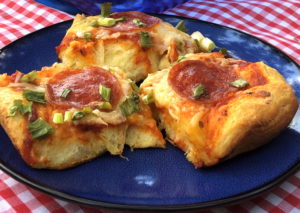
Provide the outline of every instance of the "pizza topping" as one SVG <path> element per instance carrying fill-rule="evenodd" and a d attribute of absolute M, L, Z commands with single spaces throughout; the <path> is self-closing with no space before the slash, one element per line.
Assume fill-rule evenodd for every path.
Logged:
<path fill-rule="evenodd" d="M 67 98 L 68 94 L 73 90 L 69 88 L 67 88 L 65 89 L 64 90 L 60 96 L 60 97 L 65 98 Z"/>
<path fill-rule="evenodd" d="M 53 133 L 54 131 L 54 129 L 45 121 L 41 118 L 38 118 L 38 119 L 28 125 L 29 132 L 30 132 L 33 139 L 42 139 L 47 136 Z"/>
<path fill-rule="evenodd" d="M 143 22 L 138 18 L 134 18 L 132 22 L 138 26 L 141 27 L 146 27 L 146 24 Z"/>
<path fill-rule="evenodd" d="M 102 17 L 106 17 L 110 16 L 111 12 L 111 7 L 112 3 L 110 2 L 104 2 L 106 3 L 102 3 L 101 6 L 101 15 Z"/>
<path fill-rule="evenodd" d="M 108 102 L 102 102 L 98 104 L 97 103 L 96 107 L 101 110 L 111 110 L 112 109 L 112 105 Z"/>
<path fill-rule="evenodd" d="M 140 43 L 141 47 L 146 48 L 150 48 L 152 45 L 152 40 L 150 36 L 147 32 L 141 32 L 140 37 Z"/>
<path fill-rule="evenodd" d="M 176 93 L 183 97 L 195 100 L 195 95 L 197 96 L 196 101 L 200 101 L 211 102 L 216 101 L 223 97 L 227 96 L 228 92 L 237 90 L 229 84 L 231 82 L 238 78 L 233 70 L 232 71 L 230 66 L 221 66 L 216 63 L 212 63 L 208 64 L 201 61 L 193 60 L 185 60 L 173 66 L 169 73 L 168 80 L 169 83 Z M 200 95 L 203 91 L 203 87 L 198 85 L 200 84 L 205 85 L 205 95 Z"/>
<path fill-rule="evenodd" d="M 111 27 L 115 25 L 119 22 L 124 21 L 126 18 L 125 17 L 115 18 L 101 17 L 101 15 L 97 21 L 92 23 L 92 26 L 96 27 L 101 26 L 107 27 Z"/>
<path fill-rule="evenodd" d="M 73 121 L 82 119 L 85 115 L 85 113 L 81 111 L 77 111 L 73 113 L 72 118 Z"/>
<path fill-rule="evenodd" d="M 193 91 L 193 95 L 194 99 L 198 99 L 203 95 L 205 94 L 205 86 L 203 84 L 199 83 L 199 84 L 195 86 L 192 90 Z"/>
<path fill-rule="evenodd" d="M 104 100 L 109 102 L 110 101 L 110 97 L 111 89 L 101 84 L 99 86 L 99 91 L 100 95 Z"/>
<path fill-rule="evenodd" d="M 25 98 L 29 101 L 35 102 L 38 103 L 45 104 L 46 102 L 45 97 L 45 93 L 43 92 L 39 92 L 31 90 L 23 90 L 23 94 L 24 98 Z"/>
<path fill-rule="evenodd" d="M 120 109 L 123 116 L 128 116 L 135 112 L 138 112 L 140 109 L 139 102 L 139 98 L 137 94 L 133 93 L 120 105 Z"/>
<path fill-rule="evenodd" d="M 143 102 L 146 104 L 150 104 L 154 102 L 153 94 L 153 90 L 152 90 L 148 93 L 150 94 L 148 94 L 142 98 Z"/>
<path fill-rule="evenodd" d="M 22 100 L 14 100 L 13 107 L 12 105 L 9 109 L 9 116 L 15 116 L 18 112 L 22 115 L 24 115 L 28 113 L 30 114 L 32 111 L 32 102 L 31 102 L 27 105 L 23 105 L 23 104 Z"/>
<path fill-rule="evenodd" d="M 22 76 L 21 78 L 21 82 L 31 83 L 37 80 L 37 71 L 33 71 L 29 72 L 29 73 Z"/>
<path fill-rule="evenodd" d="M 72 120 L 73 112 L 69 111 L 66 111 L 64 114 L 64 122 L 70 122 Z"/>
<path fill-rule="evenodd" d="M 108 71 L 101 68 L 91 67 L 80 70 L 66 70 L 59 73 L 54 76 L 49 80 L 47 86 L 46 84 L 47 100 L 52 104 L 59 105 L 65 108 L 70 108 L 74 107 L 78 108 L 82 108 L 86 107 L 90 105 L 94 102 L 99 102 L 109 100 L 113 108 L 118 103 L 122 92 L 120 84 L 117 78 L 113 74 Z M 60 96 L 65 89 L 70 88 L 73 91 L 68 94 L 66 98 L 61 98 Z M 102 85 L 102 92 L 98 90 L 100 89 L 99 85 Z M 107 91 L 109 87 L 110 92 Z"/>
<path fill-rule="evenodd" d="M 188 29 L 187 29 L 183 20 L 182 20 L 178 22 L 175 28 L 183 32 L 187 33 L 188 31 Z"/>
<path fill-rule="evenodd" d="M 238 79 L 230 83 L 230 85 L 231 85 L 237 88 L 243 88 L 249 85 L 247 81 L 241 78 L 239 79 Z"/>
<path fill-rule="evenodd" d="M 92 34 L 91 32 L 85 32 L 83 36 L 84 36 L 84 37 L 87 41 L 91 40 Z"/>
<path fill-rule="evenodd" d="M 131 88 L 132 88 L 134 92 L 138 93 L 140 90 L 140 89 L 133 80 L 131 83 L 130 81 Z"/>
<path fill-rule="evenodd" d="M 147 28 L 150 28 L 155 25 L 159 23 L 159 19 L 141 12 L 135 11 L 131 11 L 129 12 L 120 12 L 111 14 L 109 18 L 117 19 L 120 18 L 124 17 L 125 19 L 126 20 L 122 21 L 119 22 L 115 25 L 109 28 L 110 30 L 123 32 L 126 31 L 139 30 Z M 138 19 L 139 21 L 136 20 Z M 138 23 L 140 24 L 135 24 Z"/>
<path fill-rule="evenodd" d="M 90 107 L 85 107 L 82 109 L 82 113 L 83 111 L 84 113 L 88 114 L 92 112 L 92 108 Z"/>
<path fill-rule="evenodd" d="M 64 121 L 63 114 L 61 113 L 54 113 L 53 118 L 53 123 L 57 124 L 61 124 L 65 122 Z"/>

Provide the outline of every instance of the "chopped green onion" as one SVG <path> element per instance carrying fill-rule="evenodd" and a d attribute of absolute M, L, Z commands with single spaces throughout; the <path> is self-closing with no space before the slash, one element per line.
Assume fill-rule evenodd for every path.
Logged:
<path fill-rule="evenodd" d="M 63 114 L 61 113 L 54 113 L 53 119 L 53 123 L 58 124 L 63 124 L 64 122 Z"/>
<path fill-rule="evenodd" d="M 187 33 L 188 31 L 188 29 L 187 29 L 183 20 L 182 20 L 180 21 L 179 21 L 175 28 L 183 32 Z"/>
<path fill-rule="evenodd" d="M 226 48 L 222 48 L 218 51 L 221 53 L 226 57 L 224 58 L 230 58 L 231 57 L 227 49 Z"/>
<path fill-rule="evenodd" d="M 186 59 L 186 57 L 181 55 L 180 55 L 177 60 L 177 62 L 180 62 Z"/>
<path fill-rule="evenodd" d="M 146 24 L 143 22 L 138 18 L 134 18 L 133 21 L 133 23 L 140 27 L 146 27 Z"/>
<path fill-rule="evenodd" d="M 21 82 L 31 83 L 32 82 L 36 81 L 37 77 L 37 71 L 33 71 L 29 72 L 29 73 L 22 76 L 21 78 Z"/>
<path fill-rule="evenodd" d="M 150 35 L 146 32 L 141 32 L 140 37 L 140 43 L 141 47 L 146 48 L 150 48 L 152 45 L 152 40 Z"/>
<path fill-rule="evenodd" d="M 106 101 L 110 101 L 110 99 L 111 89 L 101 84 L 99 86 L 99 92 L 101 97 Z"/>
<path fill-rule="evenodd" d="M 241 79 L 238 79 L 230 83 L 231 85 L 237 88 L 243 88 L 249 85 L 247 81 L 243 79 L 239 78 Z"/>
<path fill-rule="evenodd" d="M 143 102 L 146 104 L 150 104 L 154 102 L 153 94 L 153 90 L 151 90 L 151 92 L 147 95 L 142 98 Z"/>
<path fill-rule="evenodd" d="M 108 102 L 103 102 L 97 105 L 97 107 L 101 110 L 111 110 L 112 109 L 112 105 Z"/>
<path fill-rule="evenodd" d="M 72 89 L 68 88 L 64 89 L 64 90 L 60 96 L 61 97 L 66 99 L 70 92 L 72 92 Z"/>
<path fill-rule="evenodd" d="M 64 122 L 70 122 L 72 119 L 73 113 L 70 111 L 66 111 L 64 114 Z"/>
<path fill-rule="evenodd" d="M 29 90 L 23 90 L 23 95 L 25 99 L 26 97 L 26 100 L 38 103 L 45 104 L 46 102 L 45 98 L 45 94 L 44 92 L 40 92 Z"/>
<path fill-rule="evenodd" d="M 133 93 L 120 105 L 121 114 L 122 112 L 123 116 L 128 116 L 135 112 L 139 111 L 140 110 L 139 101 L 139 96 Z"/>
<path fill-rule="evenodd" d="M 111 12 L 111 7 L 112 3 L 110 2 L 104 2 L 106 3 L 102 3 L 101 6 L 101 15 L 102 17 L 106 17 L 110 16 Z"/>
<path fill-rule="evenodd" d="M 201 51 L 208 52 L 210 52 L 216 47 L 214 42 L 210 39 L 206 37 L 200 40 L 197 40 Z"/>
<path fill-rule="evenodd" d="M 85 32 L 84 34 L 84 38 L 87 40 L 91 40 L 92 34 L 91 32 Z"/>
<path fill-rule="evenodd" d="M 83 112 L 88 114 L 92 112 L 92 109 L 89 107 L 85 107 L 82 109 L 82 113 Z"/>
<path fill-rule="evenodd" d="M 31 102 L 27 105 L 23 105 L 22 100 L 17 99 L 19 100 L 14 100 L 13 107 L 12 105 L 9 109 L 9 116 L 15 116 L 18 112 L 22 115 L 24 115 L 28 113 L 31 113 L 32 111 L 32 102 Z"/>
<path fill-rule="evenodd" d="M 72 115 L 72 120 L 75 121 L 73 120 L 78 120 L 82 119 L 85 115 L 85 113 L 81 111 L 77 111 L 73 113 L 75 114 Z"/>
<path fill-rule="evenodd" d="M 194 99 L 198 99 L 203 95 L 204 95 L 206 91 L 205 90 L 205 86 L 203 84 L 199 83 L 199 84 L 195 86 L 192 90 L 193 91 L 193 95 Z"/>
<path fill-rule="evenodd" d="M 38 119 L 28 125 L 29 132 L 30 132 L 33 139 L 41 139 L 53 133 L 54 131 L 54 129 L 45 121 L 41 118 L 38 118 Z"/>
<path fill-rule="evenodd" d="M 196 31 L 192 33 L 191 36 L 192 38 L 196 40 L 200 40 L 204 38 L 203 34 L 201 32 L 197 31 Z"/>
<path fill-rule="evenodd" d="M 97 20 L 98 25 L 101 26 L 107 27 L 111 27 L 117 24 L 117 23 L 125 20 L 125 17 L 115 18 L 117 19 L 113 18 L 101 17 Z"/>
<path fill-rule="evenodd" d="M 131 88 L 132 88 L 134 92 L 138 93 L 140 90 L 140 89 L 133 80 L 131 83 L 130 81 Z"/>
<path fill-rule="evenodd" d="M 97 20 L 96 20 L 92 22 L 91 25 L 93 27 L 99 27 L 100 26 Z"/>

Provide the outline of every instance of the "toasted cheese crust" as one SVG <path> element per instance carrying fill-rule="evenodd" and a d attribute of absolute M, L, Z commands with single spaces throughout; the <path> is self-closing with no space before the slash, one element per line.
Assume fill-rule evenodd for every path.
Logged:
<path fill-rule="evenodd" d="M 187 34 L 178 30 L 168 23 L 164 22 L 156 17 L 150 16 L 140 12 L 130 11 L 132 12 L 114 13 L 110 17 L 125 17 L 124 21 L 119 22 L 114 26 L 110 27 L 92 26 L 99 18 L 99 16 L 91 16 L 87 17 L 83 15 L 77 15 L 71 27 L 67 32 L 61 43 L 57 48 L 58 55 L 62 62 L 74 68 L 81 68 L 85 66 L 102 66 L 106 65 L 119 67 L 125 72 L 127 77 L 135 81 L 143 80 L 148 74 L 167 67 L 173 62 L 177 60 L 179 55 L 183 55 L 187 53 L 193 53 L 199 51 L 196 42 Z M 145 32 L 149 34 L 152 45 L 146 48 L 141 46 L 141 32 Z M 141 19 L 146 26 L 138 26 L 133 23 L 134 18 Z M 84 38 L 85 33 L 90 33 L 89 38 Z"/>
<path fill-rule="evenodd" d="M 113 83 L 120 85 L 120 93 L 116 103 L 112 110 L 98 110 L 98 114 L 88 113 L 81 119 L 72 121 L 67 121 L 61 124 L 54 123 L 53 119 L 54 113 L 60 113 L 81 111 L 83 107 L 89 107 L 95 109 L 93 104 L 87 103 L 83 106 L 75 103 L 84 103 L 70 95 L 69 98 L 64 99 L 64 105 L 52 104 L 53 100 L 49 99 L 48 95 L 47 86 L 49 83 L 58 82 L 53 80 L 63 72 L 70 73 L 82 73 L 80 72 L 69 72 L 70 68 L 62 64 L 56 64 L 51 67 L 45 67 L 38 73 L 38 77 L 36 81 L 32 83 L 23 83 L 16 79 L 16 75 L 10 76 L 3 74 L 1 78 L 0 97 L 0 120 L 1 124 L 24 160 L 27 164 L 35 168 L 65 169 L 92 159 L 107 151 L 114 155 L 121 155 L 125 144 L 128 144 L 131 148 L 164 147 L 165 143 L 161 133 L 157 128 L 149 106 L 139 102 L 140 110 L 126 116 L 121 112 L 120 106 L 133 91 L 130 80 L 126 78 L 123 72 L 116 68 L 107 68 L 105 72 L 113 76 L 118 82 Z M 21 94 L 25 89 L 35 91 L 45 92 L 47 104 L 32 103 L 32 113 L 24 115 L 18 113 L 12 117 L 9 113 L 10 109 L 14 104 L 14 100 L 21 100 L 25 106 L 30 102 Z M 29 124 L 40 118 L 50 125 L 55 131 L 46 137 L 39 139 L 34 139 L 29 130 Z M 85 79 L 84 84 L 89 84 L 88 90 L 85 88 L 73 88 L 73 93 L 83 92 L 92 93 L 91 80 Z M 81 71 L 86 73 L 88 69 L 93 69 L 93 73 L 98 73 L 94 70 L 101 69 L 96 67 L 86 68 Z M 111 85 L 112 93 L 115 86 Z M 63 78 L 63 80 L 68 79 L 70 82 L 70 78 Z M 76 86 L 81 87 L 79 82 Z M 93 80 L 97 82 L 94 75 Z M 73 103 L 68 105 L 68 101 Z M 22 75 L 19 71 L 17 74 Z"/>
<path fill-rule="evenodd" d="M 241 153 L 254 149 L 268 142 L 287 126 L 293 117 L 298 107 L 297 100 L 292 89 L 277 71 L 261 62 L 253 63 L 232 59 L 225 59 L 221 53 L 202 54 L 189 54 L 185 60 L 168 69 L 149 75 L 141 86 L 143 95 L 153 94 L 155 108 L 162 126 L 165 130 L 172 144 L 182 149 L 186 154 L 187 159 L 197 167 L 210 166 Z M 192 87 L 201 82 L 206 86 L 206 92 L 198 99 L 192 97 Z M 228 85 L 233 79 L 245 79 L 249 85 L 242 88 L 235 88 Z M 212 66 L 214 70 L 207 72 Z M 206 68 L 206 72 L 201 71 Z M 189 81 L 192 86 L 188 85 Z M 186 83 L 184 79 L 188 79 Z"/>

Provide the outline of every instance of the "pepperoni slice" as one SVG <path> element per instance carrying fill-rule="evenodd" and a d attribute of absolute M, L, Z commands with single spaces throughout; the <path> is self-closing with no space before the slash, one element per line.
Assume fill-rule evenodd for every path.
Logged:
<path fill-rule="evenodd" d="M 120 85 L 117 78 L 108 71 L 101 68 L 94 67 L 90 67 L 80 70 L 66 70 L 59 73 L 52 77 L 48 82 L 46 86 L 47 98 L 49 103 L 57 105 L 68 108 L 72 107 L 76 107 L 81 108 L 87 106 L 92 102 L 97 101 L 104 101 L 101 97 L 99 93 L 99 85 L 101 84 L 111 89 L 110 102 L 114 107 L 118 102 L 122 93 Z M 63 91 L 68 88 L 72 90 L 65 99 L 60 97 Z"/>
<path fill-rule="evenodd" d="M 124 21 L 118 22 L 115 26 L 111 27 L 109 27 L 110 30 L 117 31 L 128 31 L 135 30 L 146 29 L 150 28 L 156 24 L 159 23 L 159 19 L 155 17 L 147 15 L 147 14 L 135 11 L 132 11 L 128 12 L 121 12 L 115 13 L 110 16 L 112 18 L 119 18 L 124 17 L 125 19 Z M 145 27 L 141 27 L 134 23 L 133 21 L 134 19 L 138 19 L 146 25 Z"/>
<path fill-rule="evenodd" d="M 217 64 L 207 64 L 201 61 L 195 60 L 186 60 L 175 65 L 169 72 L 168 81 L 171 86 L 180 96 L 188 98 L 196 101 L 203 102 L 213 102 L 218 101 L 227 94 L 231 91 L 236 91 L 237 89 L 231 86 L 230 87 L 230 82 L 235 80 L 239 77 L 228 67 L 224 67 Z M 206 90 L 206 94 L 195 100 L 193 96 L 193 88 L 199 84 L 199 83 L 203 84 Z"/>

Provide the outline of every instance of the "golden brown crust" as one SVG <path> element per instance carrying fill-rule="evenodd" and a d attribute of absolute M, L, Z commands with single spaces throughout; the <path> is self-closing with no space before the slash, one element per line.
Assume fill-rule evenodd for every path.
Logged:
<path fill-rule="evenodd" d="M 171 25 L 157 18 L 153 17 L 157 22 L 149 27 L 143 28 L 143 27 L 132 30 L 117 31 L 110 29 L 116 27 L 93 27 L 90 25 L 100 17 L 98 16 L 92 16 L 86 17 L 82 15 L 77 15 L 74 20 L 73 24 L 60 44 L 57 48 L 58 55 L 62 62 L 74 68 L 80 68 L 91 65 L 102 66 L 107 65 L 120 67 L 126 74 L 129 78 L 135 81 L 143 80 L 148 74 L 169 66 L 172 62 L 176 61 L 179 55 L 183 55 L 187 53 L 193 53 L 198 51 L 198 47 L 194 41 L 189 35 L 178 30 Z M 140 35 L 141 31 L 149 33 L 152 41 L 152 47 L 148 48 L 141 47 L 140 42 Z M 92 35 L 91 39 L 84 39 L 81 34 L 89 31 Z M 124 15 L 133 14 L 137 12 L 129 12 Z M 121 25 L 121 21 L 117 26 Z"/>
<path fill-rule="evenodd" d="M 130 84 L 131 81 L 125 78 L 123 72 L 117 69 L 111 68 L 110 72 L 118 79 L 122 89 L 122 96 L 117 108 L 109 112 L 102 112 L 97 116 L 89 114 L 79 121 L 65 122 L 62 124 L 55 124 L 52 119 L 55 112 L 64 113 L 66 111 L 81 110 L 73 107 L 68 109 L 58 107 L 48 104 L 43 104 L 33 103 L 31 121 L 29 121 L 29 116 L 18 113 L 14 116 L 9 116 L 9 109 L 13 104 L 15 100 L 22 100 L 24 104 L 29 104 L 22 95 L 23 89 L 40 90 L 46 91 L 45 84 L 57 73 L 69 68 L 61 64 L 57 64 L 51 67 L 45 67 L 42 71 L 38 73 L 38 80 L 33 84 L 15 83 L 11 82 L 0 88 L 0 122 L 16 148 L 26 163 L 35 168 L 64 169 L 83 163 L 96 157 L 107 151 L 114 155 L 121 155 L 125 144 L 127 144 L 133 148 L 164 147 L 165 142 L 152 117 L 149 106 L 142 104 L 140 112 L 134 113 L 127 118 L 122 115 L 119 109 L 119 105 L 132 91 Z M 42 139 L 33 139 L 28 129 L 29 123 L 38 118 L 41 118 L 53 127 L 54 133 Z M 134 123 L 134 119 L 140 119 L 138 126 Z M 144 140 L 137 140 L 136 135 Z M 130 134 L 135 131 L 134 135 Z"/>
<path fill-rule="evenodd" d="M 240 77 L 245 79 L 250 83 L 250 87 L 233 92 L 231 91 L 229 96 L 222 97 L 218 102 L 200 101 L 194 101 L 188 98 L 185 98 L 176 93 L 168 81 L 169 69 L 164 70 L 158 73 L 151 74 L 142 84 L 142 92 L 145 96 L 153 89 L 155 106 L 161 122 L 173 144 L 177 146 L 187 153 L 187 159 L 197 167 L 214 165 L 223 159 L 227 159 L 239 154 L 256 148 L 268 142 L 287 126 L 292 119 L 298 107 L 298 102 L 291 87 L 287 84 L 282 76 L 274 69 L 261 62 L 255 63 L 251 63 L 241 66 L 236 64 L 245 64 L 232 59 L 226 59 L 214 54 L 194 54 L 187 56 L 187 60 L 196 60 L 205 61 L 209 60 L 209 64 L 219 64 L 218 66 L 230 67 Z M 258 80 L 260 84 L 256 84 Z"/>

